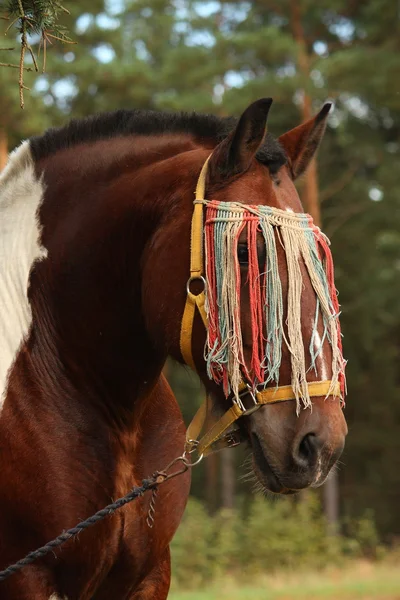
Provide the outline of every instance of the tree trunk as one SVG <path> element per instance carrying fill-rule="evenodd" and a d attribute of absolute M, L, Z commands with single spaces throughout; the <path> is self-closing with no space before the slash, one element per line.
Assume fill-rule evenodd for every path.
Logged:
<path fill-rule="evenodd" d="M 4 127 L 0 125 L 0 172 L 3 170 L 7 162 L 8 156 L 8 141 L 6 132 Z"/>
<path fill-rule="evenodd" d="M 322 227 L 318 189 L 318 184 L 317 161 L 315 156 L 310 163 L 306 172 L 305 187 L 305 194 L 304 203 L 308 212 L 313 218 L 314 222 L 317 226 Z"/>
<path fill-rule="evenodd" d="M 206 500 L 209 513 L 212 514 L 217 510 L 218 506 L 218 470 L 219 454 L 210 454 L 204 461 L 205 468 L 206 482 Z"/>
<path fill-rule="evenodd" d="M 221 451 L 221 482 L 222 486 L 221 495 L 221 500 L 222 508 L 233 509 L 235 501 L 235 479 L 234 456 L 231 449 L 228 448 Z"/>
<path fill-rule="evenodd" d="M 328 523 L 328 533 L 335 536 L 338 532 L 339 520 L 339 488 L 338 475 L 336 469 L 330 473 L 330 474 L 322 489 L 323 495 L 323 501 L 325 516 Z"/>
<path fill-rule="evenodd" d="M 301 0 L 291 0 L 291 24 L 292 34 L 296 42 L 298 49 L 298 66 L 304 82 L 308 81 L 310 77 L 310 58 L 307 49 L 301 18 Z M 306 209 L 313 218 L 314 222 L 319 226 L 321 225 L 320 209 L 318 192 L 317 162 L 315 156 L 311 162 L 305 174 L 304 196 L 302 199 Z M 309 120 L 312 116 L 312 101 L 306 89 L 303 89 L 303 100 L 301 108 L 301 113 L 303 122 Z"/>
<path fill-rule="evenodd" d="M 308 81 L 310 77 L 310 56 L 309 56 L 302 23 L 301 0 L 291 0 L 291 29 L 298 48 L 298 66 L 304 82 Z M 318 189 L 318 184 L 317 161 L 314 156 L 306 172 L 305 177 L 304 193 L 302 199 L 305 208 L 312 217 L 316 225 L 321 227 L 321 216 Z M 325 516 L 328 522 L 329 533 L 335 534 L 338 528 L 339 510 L 339 484 L 337 471 L 333 471 L 330 475 L 323 487 L 323 500 Z M 309 120 L 312 116 L 312 105 L 311 98 L 306 89 L 303 89 L 303 100 L 301 108 L 301 112 L 303 121 Z"/>

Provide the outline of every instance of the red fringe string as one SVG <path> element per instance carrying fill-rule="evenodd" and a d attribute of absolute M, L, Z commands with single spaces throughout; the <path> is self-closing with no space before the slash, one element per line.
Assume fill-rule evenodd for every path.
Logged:
<path fill-rule="evenodd" d="M 213 348 L 220 337 L 218 314 L 217 299 L 216 272 L 215 250 L 214 239 L 214 228 L 212 224 L 207 221 L 213 219 L 217 216 L 217 202 L 215 205 L 207 207 L 207 219 L 205 228 L 205 232 L 207 252 L 206 271 L 208 302 L 208 322 L 209 320 L 208 331 L 209 347 Z M 217 363 L 212 363 L 211 367 L 214 378 L 217 383 L 221 382 L 224 370 L 217 365 Z"/>

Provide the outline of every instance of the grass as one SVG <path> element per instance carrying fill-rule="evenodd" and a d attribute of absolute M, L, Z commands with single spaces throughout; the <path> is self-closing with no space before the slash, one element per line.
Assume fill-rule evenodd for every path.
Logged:
<path fill-rule="evenodd" d="M 307 600 L 400 600 L 400 564 L 372 563 L 365 561 L 359 561 L 347 565 L 341 569 L 331 568 L 319 573 L 281 573 L 257 579 L 254 584 L 240 585 L 228 578 L 218 581 L 209 588 L 196 591 L 179 591 L 172 589 L 168 600 Z"/>

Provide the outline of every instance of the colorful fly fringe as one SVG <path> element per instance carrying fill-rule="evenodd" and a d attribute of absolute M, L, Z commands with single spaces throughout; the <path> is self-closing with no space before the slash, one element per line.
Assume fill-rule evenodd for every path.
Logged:
<path fill-rule="evenodd" d="M 328 238 L 314 225 L 310 215 L 294 213 L 265 206 L 253 206 L 236 203 L 199 200 L 205 207 L 205 257 L 207 286 L 206 307 L 209 323 L 205 355 L 209 377 L 223 386 L 226 395 L 233 393 L 238 398 L 238 388 L 242 375 L 259 388 L 275 382 L 278 387 L 283 343 L 287 347 L 291 357 L 292 385 L 297 401 L 297 408 L 311 406 L 307 385 L 307 372 L 313 369 L 317 378 L 327 378 L 317 371 L 317 359 L 326 341 L 331 345 L 332 353 L 331 391 L 339 381 L 343 400 L 345 392 L 345 362 L 343 358 L 337 294 L 334 283 L 333 263 Z M 239 238 L 244 230 L 247 235 L 248 264 L 247 279 L 249 294 L 252 337 L 252 355 L 250 366 L 245 363 L 241 325 L 241 270 L 238 257 Z M 302 332 L 302 295 L 304 288 L 302 266 L 307 272 L 316 297 L 316 305 L 307 361 Z M 287 313 L 285 319 L 283 294 L 278 262 L 279 246 L 283 249 L 287 267 Z M 263 240 L 265 248 L 265 264 L 259 265 L 257 240 Z M 321 322 L 323 332 L 321 337 L 317 329 Z M 285 320 L 287 335 L 284 328 Z"/>

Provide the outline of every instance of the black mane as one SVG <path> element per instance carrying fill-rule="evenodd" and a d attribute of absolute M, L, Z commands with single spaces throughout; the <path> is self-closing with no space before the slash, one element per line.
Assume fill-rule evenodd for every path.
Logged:
<path fill-rule="evenodd" d="M 166 133 L 181 133 L 195 136 L 200 139 L 212 139 L 218 142 L 225 138 L 234 127 L 238 120 L 232 117 L 222 118 L 209 114 L 201 114 L 193 112 L 166 112 L 136 109 L 132 110 L 121 109 L 111 112 L 100 113 L 89 117 L 78 119 L 72 119 L 66 126 L 59 128 L 50 128 L 42 136 L 35 136 L 30 139 L 31 150 L 35 160 L 40 160 L 60 150 L 85 142 L 93 142 L 98 140 L 133 135 L 162 135 Z M 268 133 L 265 143 L 257 155 L 257 159 L 275 172 L 288 161 L 281 145 Z"/>

